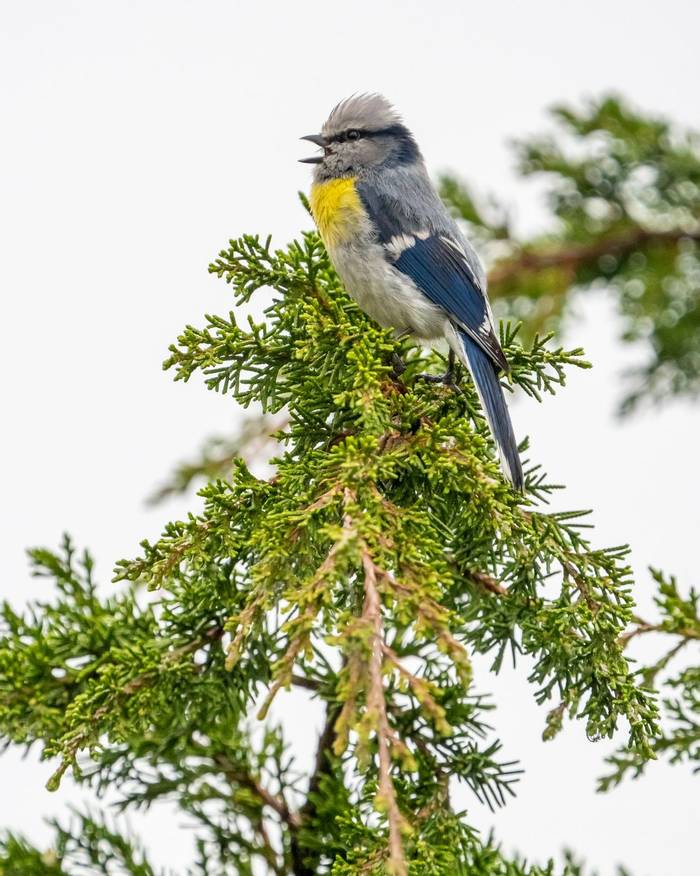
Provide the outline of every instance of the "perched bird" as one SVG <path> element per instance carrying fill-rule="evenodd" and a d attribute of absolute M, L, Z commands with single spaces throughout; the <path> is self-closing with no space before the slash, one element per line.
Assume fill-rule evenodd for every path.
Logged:
<path fill-rule="evenodd" d="M 335 107 L 319 133 L 302 137 L 322 148 L 323 153 L 301 161 L 315 165 L 310 202 L 313 216 L 331 259 L 349 294 L 370 317 L 399 334 L 410 333 L 423 340 L 446 339 L 450 349 L 449 370 L 441 379 L 450 380 L 455 355 L 470 371 L 497 448 L 504 473 L 516 489 L 523 489 L 523 473 L 512 426 L 498 374 L 509 367 L 495 333 L 487 293 L 486 276 L 478 256 L 447 211 L 430 180 L 416 141 L 389 100 L 375 93 L 349 97 Z"/>

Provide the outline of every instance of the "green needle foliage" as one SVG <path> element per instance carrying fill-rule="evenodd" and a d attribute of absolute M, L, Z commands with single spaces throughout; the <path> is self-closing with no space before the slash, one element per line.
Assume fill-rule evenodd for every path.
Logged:
<path fill-rule="evenodd" d="M 22 837 L 10 834 L 0 837 L 0 876 L 90 876 L 97 873 L 113 876 L 166 876 L 165 871 L 152 867 L 135 838 L 117 832 L 102 820 L 85 814 L 76 813 L 67 827 L 55 820 L 50 823 L 56 835 L 52 848 L 42 853 Z M 507 859 L 495 844 L 482 844 L 473 835 L 466 833 L 457 839 L 463 856 L 463 864 L 450 871 L 458 876 L 484 875 L 493 876 L 595 876 L 568 853 L 561 867 L 550 862 L 544 866 L 530 865 L 522 859 Z M 226 869 L 226 862 L 200 842 L 197 861 L 187 871 L 190 876 L 221 876 L 234 873 L 249 874 L 253 872 L 245 863 L 238 869 L 240 862 L 229 860 L 234 869 Z M 628 872 L 620 868 L 616 876 L 629 876 Z M 438 840 L 443 843 L 453 837 L 445 836 Z M 280 868 L 270 872 L 285 873 Z"/>
<path fill-rule="evenodd" d="M 65 826 L 54 820 L 50 822 L 55 836 L 52 848 L 43 852 L 38 850 L 22 837 L 8 834 L 0 838 L 0 876 L 79 876 L 89 876 L 97 873 L 112 876 L 165 876 L 164 872 L 151 866 L 138 841 L 117 831 L 99 819 L 85 814 L 75 813 L 71 822 Z"/>
<path fill-rule="evenodd" d="M 655 601 L 660 617 L 659 621 L 652 623 L 637 617 L 634 628 L 623 635 L 622 642 L 626 647 L 635 637 L 658 633 L 671 640 L 671 646 L 664 648 L 659 659 L 637 671 L 644 684 L 658 686 L 662 693 L 661 704 L 664 717 L 663 729 L 651 743 L 657 756 L 667 758 L 672 764 L 689 764 L 695 773 L 700 772 L 700 666 L 684 664 L 677 668 L 678 661 L 694 647 L 696 656 L 700 639 L 699 595 L 693 588 L 685 598 L 679 590 L 675 577 L 666 578 L 659 570 L 651 569 L 652 577 L 657 586 Z M 649 761 L 632 750 L 623 748 L 607 759 L 613 770 L 599 781 L 600 790 L 607 790 L 617 784 L 628 774 L 639 777 Z"/>
<path fill-rule="evenodd" d="M 621 341 L 636 344 L 644 354 L 643 363 L 628 375 L 628 388 L 620 409 L 627 413 L 642 401 L 660 402 L 676 396 L 696 399 L 700 391 L 700 136 L 679 130 L 667 121 L 635 112 L 620 97 L 611 96 L 589 102 L 581 111 L 557 106 L 551 114 L 557 125 L 555 133 L 517 144 L 518 168 L 522 175 L 544 178 L 553 221 L 545 233 L 524 240 L 511 233 L 506 210 L 493 202 L 479 207 L 468 185 L 448 176 L 442 180 L 442 196 L 468 225 L 491 264 L 490 293 L 501 316 L 524 320 L 526 334 L 556 330 L 569 320 L 583 291 L 607 288 L 614 296 L 622 327 Z"/>
<path fill-rule="evenodd" d="M 516 495 L 502 478 L 472 384 L 462 373 L 455 389 L 420 381 L 418 373 L 444 366 L 438 353 L 425 354 L 408 340 L 398 342 L 363 315 L 343 290 L 315 233 L 278 252 L 255 236 L 231 241 L 210 269 L 229 283 L 239 310 L 255 296 L 266 296 L 265 319 L 240 322 L 235 313 L 207 317 L 203 328 L 186 327 L 165 364 L 181 381 L 202 373 L 207 386 L 264 415 L 276 430 L 270 476 L 255 475 L 243 457 L 246 438 L 229 452 L 227 476 L 206 483 L 202 513 L 168 524 L 158 542 L 144 542 L 141 556 L 117 564 L 121 589 L 107 597 L 94 586 L 92 560 L 66 540 L 61 552 L 32 551 L 34 571 L 55 581 L 55 597 L 18 613 L 5 604 L 0 652 L 0 731 L 7 742 L 39 748 L 58 763 L 48 786 L 55 789 L 66 771 L 99 794 L 115 789 L 127 811 L 173 799 L 198 827 L 198 859 L 190 873 L 353 874 L 508 876 L 578 876 L 583 870 L 571 860 L 539 867 L 505 857 L 493 840 L 480 838 L 450 803 L 450 786 L 465 782 L 478 805 L 501 806 L 515 790 L 518 752 L 504 752 L 487 722 L 492 704 L 472 677 L 471 655 L 488 654 L 497 673 L 505 659 L 526 659 L 534 699 L 552 706 L 543 735 L 554 736 L 566 715 L 583 722 L 590 739 L 610 738 L 619 727 L 626 731 L 625 756 L 642 765 L 658 750 L 657 706 L 648 678 L 634 672 L 624 653 L 636 621 L 625 548 L 594 548 L 583 535 L 582 513 L 549 513 L 544 504 L 554 488 L 536 465 L 528 465 L 526 496 Z M 71 828 L 58 827 L 55 851 L 43 854 L 11 835 L 0 846 L 0 872 L 154 873 L 133 843 L 87 815 Z M 541 338 L 522 348 L 508 326 L 501 333 L 514 386 L 540 399 L 564 384 L 567 368 L 586 367 L 580 350 L 553 349 Z M 293 685 L 323 708 L 316 761 L 307 773 L 296 765 L 281 726 L 268 715 L 271 703 Z M 679 623 L 678 599 L 668 592 L 668 623 Z M 266 430 L 250 428 L 248 438 L 259 443 Z"/>

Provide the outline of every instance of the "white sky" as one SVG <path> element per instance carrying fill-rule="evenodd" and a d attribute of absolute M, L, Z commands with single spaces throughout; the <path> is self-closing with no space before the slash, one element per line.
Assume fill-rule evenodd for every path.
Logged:
<path fill-rule="evenodd" d="M 3 399 L 2 594 L 18 604 L 46 589 L 27 575 L 24 547 L 56 544 L 65 529 L 94 551 L 105 583 L 117 558 L 136 555 L 140 538 L 156 536 L 163 522 L 199 505 L 192 497 L 152 510 L 142 500 L 178 459 L 191 454 L 205 434 L 228 431 L 238 415 L 230 400 L 205 391 L 196 378 L 186 387 L 159 370 L 167 347 L 184 325 L 231 306 L 226 285 L 207 276 L 206 265 L 228 238 L 245 232 L 271 233 L 280 246 L 309 224 L 294 194 L 309 183 L 299 136 L 316 130 L 336 101 L 358 90 L 382 90 L 396 103 L 414 130 L 433 172 L 449 168 L 516 204 L 518 227 L 530 230 L 543 220 L 537 185 L 516 181 L 506 141 L 542 129 L 548 104 L 610 89 L 690 126 L 700 127 L 698 98 L 700 6 L 693 2 L 503 2 L 285 2 L 4 0 L 0 9 L 0 232 L 3 341 L 0 350 Z M 699 412 L 678 404 L 619 425 L 612 417 L 621 367 L 631 359 L 615 342 L 615 325 L 605 301 L 586 299 L 566 341 L 584 346 L 596 369 L 573 377 L 564 395 L 541 406 L 523 403 L 515 411 L 517 431 L 532 437 L 532 456 L 569 489 L 558 501 L 564 507 L 594 507 L 598 544 L 632 543 L 640 604 L 649 605 L 648 562 L 677 574 L 687 587 L 696 583 Z M 696 855 L 697 803 L 688 769 L 653 765 L 647 777 L 602 797 L 592 792 L 608 743 L 588 744 L 580 725 L 570 726 L 553 744 L 541 745 L 542 711 L 535 708 L 522 669 L 495 682 L 480 663 L 478 689 L 496 691 L 501 711 L 495 717 L 508 756 L 519 757 L 527 770 L 516 800 L 493 817 L 465 793 L 471 822 L 495 829 L 504 846 L 540 860 L 568 844 L 608 876 L 620 860 L 637 876 L 690 872 Z M 69 782 L 53 797 L 42 787 L 52 768 L 11 752 L 0 760 L 0 823 L 46 842 L 41 816 L 64 811 L 66 803 L 83 797 Z M 192 838 L 167 811 L 148 819 L 149 843 L 163 863 L 182 869 Z M 289 698 L 278 711 L 304 757 L 309 757 L 309 713 Z"/>

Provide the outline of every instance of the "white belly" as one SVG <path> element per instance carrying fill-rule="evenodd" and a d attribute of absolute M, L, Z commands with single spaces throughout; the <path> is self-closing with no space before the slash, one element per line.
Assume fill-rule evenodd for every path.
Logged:
<path fill-rule="evenodd" d="M 409 331 L 418 337 L 428 340 L 445 336 L 446 314 L 417 289 L 413 281 L 396 269 L 387 261 L 382 247 L 374 242 L 354 242 L 335 246 L 328 252 L 346 289 L 362 310 L 383 327 L 394 328 L 398 332 Z"/>

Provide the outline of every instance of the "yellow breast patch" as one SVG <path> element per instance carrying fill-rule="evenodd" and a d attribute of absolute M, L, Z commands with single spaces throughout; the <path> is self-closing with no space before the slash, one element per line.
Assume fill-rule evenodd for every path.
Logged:
<path fill-rule="evenodd" d="M 361 224 L 366 214 L 355 186 L 355 178 L 340 178 L 321 183 L 316 183 L 312 186 L 310 200 L 311 211 L 327 249 L 342 243 L 359 230 Z"/>

